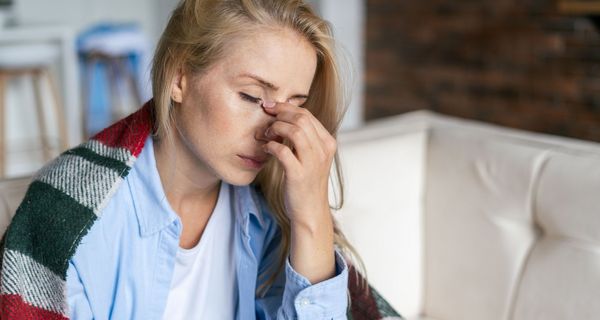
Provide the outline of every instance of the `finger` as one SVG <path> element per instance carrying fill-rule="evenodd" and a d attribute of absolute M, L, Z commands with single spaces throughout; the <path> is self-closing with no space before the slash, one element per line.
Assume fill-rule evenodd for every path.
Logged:
<path fill-rule="evenodd" d="M 263 109 L 268 113 L 275 116 L 276 115 L 282 112 L 289 111 L 301 110 L 305 110 L 306 109 L 288 102 L 264 102 L 262 105 Z"/>
<path fill-rule="evenodd" d="M 299 113 L 307 115 L 312 124 L 315 131 L 320 140 L 324 143 L 325 151 L 332 149 L 331 151 L 335 153 L 336 145 L 336 140 L 329 131 L 325 127 L 320 120 L 315 117 L 310 111 L 309 109 L 303 108 L 299 108 Z"/>
<path fill-rule="evenodd" d="M 332 155 L 337 151 L 337 141 L 322 124 L 318 119 L 314 118 L 313 123 L 316 132 L 323 144 L 325 152 Z"/>
<path fill-rule="evenodd" d="M 287 177 L 294 178 L 297 173 L 301 172 L 302 167 L 298 160 L 289 147 L 283 144 L 279 143 L 275 141 L 270 141 L 262 147 L 264 151 L 273 155 L 281 162 L 284 168 L 285 174 Z"/>
<path fill-rule="evenodd" d="M 265 110 L 271 114 L 275 115 L 279 119 L 289 122 L 296 123 L 297 120 L 301 119 L 305 123 L 307 119 L 310 120 L 312 126 L 317 136 L 322 143 L 323 151 L 332 154 L 337 150 L 337 142 L 335 139 L 323 125 L 308 109 L 295 106 L 289 103 L 271 103 L 269 108 L 263 105 Z M 300 114 L 304 116 L 298 116 L 294 114 Z"/>
<path fill-rule="evenodd" d="M 296 111 L 283 111 L 277 115 L 277 120 L 292 124 L 297 126 L 303 128 L 307 136 L 308 140 L 312 142 L 315 141 L 322 140 L 321 136 L 320 136 L 315 127 L 315 123 L 313 122 L 318 122 L 310 112 Z"/>
<path fill-rule="evenodd" d="M 280 121 L 276 121 L 268 128 L 265 134 L 268 139 L 274 138 L 277 136 L 283 137 L 289 139 L 292 143 L 295 149 L 299 159 L 301 163 L 306 163 L 306 162 L 314 151 L 314 149 L 311 144 L 304 129 L 294 124 L 286 122 Z"/>
<path fill-rule="evenodd" d="M 285 116 L 284 113 L 297 113 L 304 114 L 310 121 L 315 131 L 320 139 L 325 141 L 331 136 L 325 127 L 321 123 L 308 109 L 297 106 L 287 102 L 273 102 L 269 103 L 263 103 L 263 109 L 268 113 L 279 118 L 280 115 Z M 293 119 L 287 118 L 287 122 L 294 122 Z"/>
<path fill-rule="evenodd" d="M 263 101 L 261 105 L 265 111 L 267 111 L 272 114 L 276 114 L 282 111 L 288 110 L 289 108 L 304 109 L 306 109 L 298 105 L 287 102 L 285 102 Z"/>

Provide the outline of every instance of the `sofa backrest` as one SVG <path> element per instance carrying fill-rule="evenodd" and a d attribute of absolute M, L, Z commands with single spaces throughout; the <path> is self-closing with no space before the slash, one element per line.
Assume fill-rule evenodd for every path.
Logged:
<path fill-rule="evenodd" d="M 336 214 L 351 241 L 355 242 L 365 260 L 373 284 L 403 315 L 410 316 L 420 313 L 440 320 L 551 319 L 593 319 L 600 313 L 600 305 L 594 301 L 600 294 L 600 200 L 596 195 L 600 189 L 600 144 L 527 132 L 443 116 L 427 112 L 416 112 L 376 122 L 340 138 L 340 151 L 347 180 L 348 195 L 346 207 Z M 423 156 L 403 151 L 409 148 L 419 149 L 410 139 L 421 132 L 425 138 Z M 382 140 L 361 140 L 362 130 L 389 134 Z M 414 182 L 407 171 L 422 171 L 423 182 Z M 420 261 L 423 269 L 408 275 L 417 264 L 410 259 Z M 410 204 L 421 201 L 422 208 L 414 211 Z M 413 284 L 407 277 L 421 280 L 421 284 Z M 411 291 L 421 298 L 406 297 Z M 362 192 L 380 196 L 361 197 Z M 411 243 L 406 241 L 422 241 L 420 247 Z M 421 169 L 413 165 L 424 159 Z M 422 190 L 417 194 L 399 190 Z M 418 218 L 407 218 L 407 214 L 418 214 Z M 391 159 L 387 164 L 377 159 Z M 399 170 L 393 166 L 409 166 Z M 414 161 L 402 158 L 417 157 Z M 392 166 L 388 171 L 383 165 Z"/>
<path fill-rule="evenodd" d="M 423 305 L 423 281 L 424 281 L 422 216 L 425 150 L 427 137 L 425 123 L 417 119 L 396 118 L 377 121 L 376 125 L 369 125 L 358 130 L 342 132 L 338 137 L 338 147 L 344 179 L 344 204 L 341 210 L 333 212 L 336 219 L 365 262 L 368 280 L 391 304 L 395 309 L 405 316 L 421 313 Z M 330 184 L 330 204 L 339 203 L 333 195 L 337 194 L 336 184 Z"/>

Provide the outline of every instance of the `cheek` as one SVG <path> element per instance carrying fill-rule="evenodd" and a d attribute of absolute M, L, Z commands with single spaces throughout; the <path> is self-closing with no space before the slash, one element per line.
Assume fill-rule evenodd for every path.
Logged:
<path fill-rule="evenodd" d="M 264 112 L 260 106 L 249 103 L 242 100 L 238 97 L 237 92 L 226 90 L 225 94 L 210 93 L 204 92 L 206 99 L 201 99 L 201 93 L 189 100 L 198 102 L 190 104 L 189 111 L 182 115 L 182 120 L 186 125 L 186 130 L 189 136 L 192 136 L 194 140 L 202 139 L 204 144 L 215 151 L 224 151 L 214 149 L 227 149 L 231 146 L 247 143 L 246 139 L 250 137 L 255 137 L 253 133 L 256 129 L 261 118 L 261 112 Z"/>
<path fill-rule="evenodd" d="M 234 140 L 239 139 L 240 134 L 248 127 L 252 118 L 252 106 L 236 100 L 235 98 L 229 98 L 227 99 L 215 99 L 205 110 L 205 124 L 209 130 L 208 134 L 220 140 Z"/>

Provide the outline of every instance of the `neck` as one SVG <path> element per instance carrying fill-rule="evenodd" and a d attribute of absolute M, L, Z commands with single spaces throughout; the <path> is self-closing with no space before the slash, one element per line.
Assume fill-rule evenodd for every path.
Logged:
<path fill-rule="evenodd" d="M 177 134 L 173 134 L 173 143 L 169 143 L 169 139 L 155 139 L 153 143 L 157 169 L 159 174 L 162 185 L 170 205 L 177 214 L 182 218 L 188 214 L 202 212 L 211 212 L 215 205 L 218 197 L 221 181 L 209 172 L 208 168 L 199 162 L 197 159 L 179 138 Z"/>

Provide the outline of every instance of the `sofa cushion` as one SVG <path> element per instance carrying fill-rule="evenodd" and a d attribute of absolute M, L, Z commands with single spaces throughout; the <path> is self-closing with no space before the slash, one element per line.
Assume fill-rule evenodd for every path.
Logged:
<path fill-rule="evenodd" d="M 511 308 L 522 270 L 531 248 L 536 241 L 538 232 L 534 223 L 531 202 L 535 178 L 539 171 L 545 155 L 544 149 L 503 136 L 466 127 L 451 127 L 437 126 L 430 129 L 427 153 L 424 218 L 425 230 L 425 313 L 433 318 L 471 320 L 491 320 L 510 319 Z"/>
<path fill-rule="evenodd" d="M 558 152 L 551 152 L 540 175 L 534 204 L 536 220 L 541 227 L 542 234 L 540 240 L 533 248 L 524 271 L 522 280 L 516 298 L 514 320 L 541 319 L 596 319 L 600 313 L 600 306 L 597 302 L 600 292 L 600 156 L 570 154 Z"/>
<path fill-rule="evenodd" d="M 342 228 L 365 260 L 371 282 L 408 320 L 441 319 L 445 320 L 546 319 L 594 319 L 600 312 L 600 306 L 590 299 L 600 296 L 600 206 L 597 196 L 600 185 L 600 145 L 596 143 L 512 129 L 419 111 L 373 122 L 357 131 L 340 135 L 340 153 L 346 180 L 345 207 L 338 213 Z"/>

